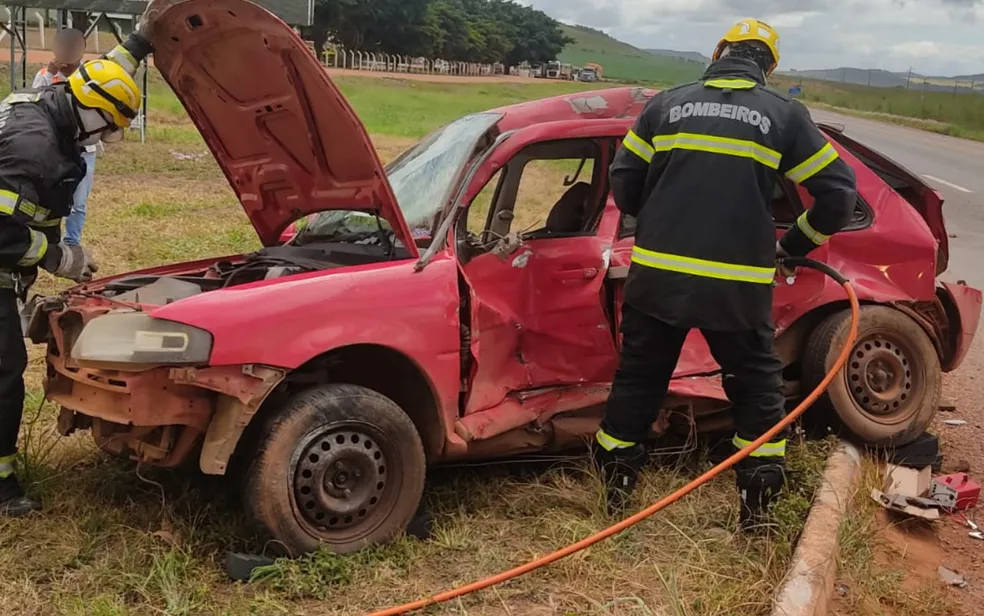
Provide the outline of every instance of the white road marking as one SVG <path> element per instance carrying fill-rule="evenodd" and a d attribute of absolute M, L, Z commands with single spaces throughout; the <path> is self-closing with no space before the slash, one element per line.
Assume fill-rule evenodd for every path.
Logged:
<path fill-rule="evenodd" d="M 948 186 L 958 191 L 965 193 L 973 193 L 973 191 L 958 185 L 942 179 L 935 177 L 931 175 L 924 174 L 923 177 L 928 180 Z"/>

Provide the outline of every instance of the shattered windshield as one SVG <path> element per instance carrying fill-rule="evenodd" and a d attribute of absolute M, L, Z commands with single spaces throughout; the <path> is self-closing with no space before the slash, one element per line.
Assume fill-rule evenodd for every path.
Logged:
<path fill-rule="evenodd" d="M 480 113 L 466 116 L 435 131 L 403 153 L 386 167 L 387 176 L 407 225 L 415 238 L 428 237 L 435 221 L 450 197 L 463 167 L 467 164 L 478 140 L 502 118 L 500 113 Z M 392 236 L 387 221 L 370 214 L 361 212 L 336 210 L 315 214 L 299 226 L 303 227 L 295 241 L 302 244 L 313 240 L 376 243 L 382 230 Z"/>

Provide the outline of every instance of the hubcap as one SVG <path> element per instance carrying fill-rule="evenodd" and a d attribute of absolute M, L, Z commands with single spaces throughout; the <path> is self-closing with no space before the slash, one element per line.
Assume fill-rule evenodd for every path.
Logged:
<path fill-rule="evenodd" d="M 306 521 L 317 528 L 333 531 L 346 529 L 363 522 L 377 510 L 387 483 L 387 467 L 385 455 L 373 438 L 358 430 L 342 428 L 325 432 L 310 440 L 297 459 L 294 476 L 294 495 L 299 510 Z"/>
<path fill-rule="evenodd" d="M 914 383 L 910 362 L 904 348 L 882 336 L 873 336 L 856 345 L 847 373 L 852 395 L 857 404 L 867 412 L 877 415 L 888 415 L 898 412 L 911 398 Z"/>

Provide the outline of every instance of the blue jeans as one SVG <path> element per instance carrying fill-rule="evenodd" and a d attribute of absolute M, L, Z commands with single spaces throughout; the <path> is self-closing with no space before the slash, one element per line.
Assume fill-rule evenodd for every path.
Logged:
<path fill-rule="evenodd" d="M 66 217 L 64 243 L 68 245 L 80 245 L 82 230 L 86 216 L 87 202 L 92 188 L 96 161 L 96 152 L 83 152 L 82 156 L 86 164 L 86 174 L 78 186 L 74 196 L 74 203 L 70 215 Z"/>

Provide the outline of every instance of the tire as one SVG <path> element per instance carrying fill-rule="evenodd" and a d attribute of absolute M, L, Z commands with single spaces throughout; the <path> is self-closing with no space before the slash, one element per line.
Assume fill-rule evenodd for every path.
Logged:
<path fill-rule="evenodd" d="M 291 397 L 265 425 L 246 477 L 245 505 L 254 520 L 271 535 L 278 550 L 294 557 L 324 547 L 340 555 L 390 541 L 404 531 L 416 511 L 422 497 L 426 467 L 423 445 L 413 422 L 393 401 L 374 391 L 359 386 L 335 384 L 310 388 Z"/>
<path fill-rule="evenodd" d="M 937 352 L 930 338 L 918 324 L 902 312 L 885 306 L 862 306 L 860 313 L 858 338 L 847 365 L 837 376 L 811 411 L 813 421 L 826 421 L 834 429 L 842 429 L 868 444 L 878 446 L 900 446 L 910 443 L 923 434 L 932 421 L 938 409 L 942 386 L 942 370 Z M 839 355 L 850 328 L 850 311 L 842 311 L 832 315 L 820 323 L 810 336 L 803 356 L 803 376 L 804 392 L 810 391 L 820 383 Z"/>

